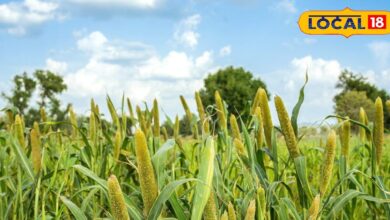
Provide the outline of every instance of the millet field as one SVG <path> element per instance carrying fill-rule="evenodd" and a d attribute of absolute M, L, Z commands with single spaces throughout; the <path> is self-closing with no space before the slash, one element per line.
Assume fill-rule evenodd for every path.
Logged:
<path fill-rule="evenodd" d="M 192 136 L 179 135 L 179 119 L 169 119 L 162 127 L 161 110 L 156 99 L 150 107 L 133 106 L 130 99 L 123 98 L 121 106 L 114 106 L 112 100 L 107 96 L 107 106 L 97 106 L 92 99 L 87 117 L 82 118 L 71 109 L 66 121 L 51 121 L 42 107 L 39 120 L 30 127 L 25 127 L 24 116 L 5 110 L 3 116 L 4 125 L 0 131 L 0 219 L 112 219 L 119 220 L 136 219 L 224 220 L 325 219 L 390 219 L 390 140 L 384 129 L 384 111 L 390 111 L 390 101 L 377 99 L 375 103 L 375 118 L 368 118 L 364 109 L 360 108 L 360 119 L 355 121 L 345 116 L 331 115 L 323 119 L 321 126 L 328 128 L 320 135 L 308 136 L 298 125 L 299 112 L 304 99 L 303 87 L 294 109 L 286 109 L 282 97 L 276 96 L 269 101 L 264 90 L 260 88 L 248 107 L 249 117 L 245 118 L 227 110 L 227 106 L 219 92 L 215 92 L 215 105 L 203 106 L 199 93 L 195 93 L 196 109 L 190 109 L 184 97 L 178 97 L 177 104 L 182 105 L 191 126 Z M 276 107 L 278 121 L 272 120 L 271 110 Z M 103 117 L 100 108 L 108 108 L 110 115 Z"/>

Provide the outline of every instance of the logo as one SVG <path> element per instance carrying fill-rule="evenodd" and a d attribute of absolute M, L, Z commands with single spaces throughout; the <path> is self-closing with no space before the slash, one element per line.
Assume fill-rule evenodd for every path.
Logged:
<path fill-rule="evenodd" d="M 390 34 L 390 28 L 388 23 L 390 18 L 390 11 L 374 11 L 352 10 L 346 7 L 344 10 L 314 11 L 307 11 L 301 14 L 298 24 L 303 33 L 311 35 L 342 35 L 348 38 L 353 35 L 379 35 Z"/>

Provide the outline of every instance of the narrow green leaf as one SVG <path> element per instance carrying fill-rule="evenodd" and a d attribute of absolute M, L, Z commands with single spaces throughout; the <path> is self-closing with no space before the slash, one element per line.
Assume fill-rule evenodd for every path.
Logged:
<path fill-rule="evenodd" d="M 162 208 L 165 202 L 171 197 L 172 193 L 174 193 L 175 189 L 181 185 L 191 181 L 195 181 L 197 179 L 182 179 L 184 180 L 180 180 L 174 181 L 165 186 L 157 198 L 152 207 L 150 211 L 148 216 L 148 220 L 156 220 L 159 216 L 161 213 Z"/>
<path fill-rule="evenodd" d="M 214 169 L 214 160 L 215 154 L 213 137 L 209 136 L 206 140 L 206 142 L 202 150 L 200 162 L 199 173 L 197 178 L 200 182 L 196 184 L 195 194 L 194 196 L 191 216 L 191 220 L 200 220 L 204 209 L 206 204 L 209 197 L 212 186 L 213 173 Z"/>
<path fill-rule="evenodd" d="M 383 181 L 381 177 L 377 177 L 375 178 L 378 185 L 378 187 L 383 198 L 388 199 L 390 199 L 390 197 L 389 192 L 385 190 L 385 187 Z M 390 204 L 384 204 L 385 212 L 388 219 L 390 219 Z"/>
<path fill-rule="evenodd" d="M 295 106 L 294 106 L 291 118 L 291 123 L 294 130 L 295 136 L 298 137 L 298 124 L 297 122 L 300 109 L 302 104 L 304 100 L 304 89 L 308 81 L 308 74 L 306 70 L 305 78 L 305 82 L 301 89 L 300 90 L 299 98 Z"/>
<path fill-rule="evenodd" d="M 9 135 L 9 139 L 11 142 L 11 146 L 15 153 L 21 166 L 27 174 L 32 181 L 34 180 L 34 174 L 30 163 L 23 151 L 19 144 L 12 135 Z"/>
<path fill-rule="evenodd" d="M 87 207 L 90 203 L 92 200 L 94 195 L 100 190 L 101 190 L 101 187 L 99 186 L 91 190 L 88 194 L 83 200 L 81 207 L 81 209 L 84 213 L 85 212 Z"/>
<path fill-rule="evenodd" d="M 130 214 L 131 219 L 136 220 L 140 220 L 144 219 L 141 213 L 143 212 L 139 209 L 137 207 L 133 200 L 128 196 L 125 194 L 124 193 L 125 202 L 128 210 Z"/>
<path fill-rule="evenodd" d="M 172 207 L 173 211 L 178 219 L 180 220 L 184 220 L 188 219 L 188 217 L 185 213 L 185 211 L 182 205 L 180 204 L 176 194 L 172 194 L 170 198 L 169 197 L 169 201 Z"/>
<path fill-rule="evenodd" d="M 289 212 L 287 213 L 290 213 L 293 218 L 294 219 L 298 220 L 302 219 L 299 214 L 298 211 L 295 206 L 293 202 L 288 198 L 285 197 L 281 199 L 281 203 L 284 204 L 287 209 L 285 209 Z"/>
<path fill-rule="evenodd" d="M 81 165 L 74 165 L 73 167 L 81 173 L 92 179 L 101 186 L 107 191 L 108 189 L 107 185 L 107 181 L 99 177 L 93 172 L 87 168 Z"/>
<path fill-rule="evenodd" d="M 333 216 L 334 218 L 338 212 L 343 209 L 344 205 L 353 199 L 364 193 L 354 190 L 350 190 L 335 198 L 332 206 L 331 207 L 327 216 L 327 219 L 329 219 Z"/>
<path fill-rule="evenodd" d="M 77 220 L 87 220 L 87 218 L 80 208 L 71 201 L 65 197 L 64 196 L 60 196 L 61 201 L 62 201 L 71 212 L 75 218 Z"/>
<path fill-rule="evenodd" d="M 152 160 L 153 164 L 157 163 L 157 160 L 164 155 L 167 154 L 168 151 L 173 148 L 175 144 L 175 140 L 171 139 L 170 139 L 166 141 L 158 150 L 152 157 Z"/>
<path fill-rule="evenodd" d="M 304 205 L 305 203 L 307 206 L 312 199 L 312 194 L 309 183 L 307 177 L 306 161 L 304 156 L 300 156 L 294 159 L 294 160 L 296 172 L 298 179 L 299 182 L 298 187 L 300 183 L 301 185 L 301 186 L 304 191 L 305 192 L 303 192 L 306 198 L 301 198 L 301 199 Z"/>

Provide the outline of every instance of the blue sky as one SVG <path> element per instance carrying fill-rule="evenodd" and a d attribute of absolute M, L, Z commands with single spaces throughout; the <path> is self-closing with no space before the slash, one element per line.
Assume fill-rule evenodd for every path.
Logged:
<path fill-rule="evenodd" d="M 300 13 L 307 10 L 326 9 L 341 9 L 348 7 L 357 10 L 390 10 L 389 1 L 327 1 L 249 0 L 218 0 L 214 1 L 198 0 L 185 1 L 179 0 L 28 0 L 0 1 L 0 90 L 9 91 L 12 77 L 25 71 L 31 73 L 36 69 L 49 69 L 63 75 L 69 87 L 67 92 L 61 97 L 64 103 L 72 101 L 77 112 L 84 114 L 88 112 L 88 103 L 90 98 L 94 98 L 99 104 L 105 106 L 105 95 L 110 94 L 118 106 L 123 92 L 139 105 L 143 101 L 150 103 L 155 96 L 159 100 L 165 112 L 171 116 L 183 113 L 179 100 L 180 93 L 187 98 L 191 106 L 195 110 L 193 95 L 194 91 L 202 87 L 204 77 L 219 68 L 231 65 L 244 67 L 265 81 L 273 95 L 281 95 L 290 110 L 296 101 L 299 89 L 303 82 L 306 68 L 309 72 L 309 83 L 306 90 L 307 94 L 303 107 L 301 122 L 318 122 L 333 111 L 332 98 L 337 91 L 334 87 L 341 70 L 347 69 L 364 74 L 372 82 L 390 91 L 390 41 L 387 36 L 353 36 L 347 39 L 341 36 L 308 36 L 300 32 L 297 23 Z"/>

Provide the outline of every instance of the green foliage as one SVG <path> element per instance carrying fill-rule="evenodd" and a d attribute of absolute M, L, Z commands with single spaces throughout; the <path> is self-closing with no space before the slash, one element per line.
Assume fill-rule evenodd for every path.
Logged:
<path fill-rule="evenodd" d="M 341 92 L 337 94 L 334 98 L 336 105 L 342 99 L 344 94 L 352 91 L 365 92 L 367 98 L 374 102 L 377 97 L 381 97 L 382 100 L 386 100 L 390 99 L 390 95 L 383 89 L 381 89 L 376 86 L 368 81 L 368 79 L 360 74 L 356 74 L 347 70 L 344 70 L 339 77 L 339 80 L 336 86 L 337 89 L 341 89 Z M 385 127 L 390 128 L 390 112 L 385 112 Z"/>
<path fill-rule="evenodd" d="M 374 116 L 375 111 L 375 107 L 374 103 L 371 99 L 367 98 L 366 94 L 364 91 L 358 92 L 360 91 L 348 91 L 339 96 L 336 102 L 335 107 L 335 113 L 341 116 L 348 116 L 352 119 L 357 120 L 359 119 L 359 111 L 360 107 L 363 107 L 367 114 L 368 118 L 372 120 Z"/>
<path fill-rule="evenodd" d="M 26 72 L 21 75 L 16 75 L 13 80 L 14 84 L 11 94 L 2 93 L 3 98 L 7 101 L 9 105 L 17 108 L 20 114 L 24 115 L 26 123 L 29 127 L 35 121 L 39 121 L 39 109 L 42 108 L 49 110 L 49 116 L 55 121 L 63 121 L 66 117 L 69 106 L 64 110 L 61 109 L 61 103 L 57 96 L 67 89 L 67 87 L 62 77 L 62 76 L 49 71 L 37 70 L 33 73 L 33 77 L 30 77 Z M 29 107 L 31 104 L 31 98 L 36 90 L 38 93 L 39 97 L 37 101 L 37 107 Z"/>
<path fill-rule="evenodd" d="M 47 106 L 47 102 L 49 102 L 53 105 L 57 105 L 59 103 L 54 103 L 52 102 L 58 100 L 56 96 L 58 94 L 60 94 L 67 89 L 67 87 L 62 77 L 61 76 L 49 71 L 40 70 L 36 70 L 34 73 L 34 77 L 35 77 L 40 88 L 39 87 L 39 92 L 40 100 L 38 103 L 40 108 L 41 107 L 45 107 Z"/>
<path fill-rule="evenodd" d="M 188 117 L 186 116 L 188 115 L 182 115 L 184 116 L 180 119 L 179 124 L 179 133 L 184 136 L 188 136 L 192 134 L 192 128 L 191 123 Z M 193 113 L 192 116 L 193 114 L 192 118 L 194 118 L 196 117 Z"/>
<path fill-rule="evenodd" d="M 179 134 L 183 136 L 189 136 L 192 134 L 192 130 L 191 123 L 186 114 L 185 113 L 179 121 Z M 162 127 L 165 127 L 169 136 L 175 135 L 174 134 L 174 122 L 172 122 L 170 118 L 167 118 L 162 125 Z M 192 118 L 196 118 L 198 117 L 194 114 L 192 114 Z"/>
<path fill-rule="evenodd" d="M 215 101 L 214 98 L 215 91 L 219 91 L 221 95 L 223 100 L 226 102 L 228 111 L 237 115 L 241 114 L 246 119 L 249 115 L 249 111 L 247 107 L 250 100 L 252 100 L 256 93 L 258 88 L 264 88 L 267 92 L 266 85 L 262 80 L 258 78 L 254 78 L 252 73 L 240 67 L 237 68 L 232 66 L 226 67 L 228 68 L 218 70 L 216 73 L 209 74 L 207 78 L 204 80 L 204 84 L 205 88 L 200 91 L 202 101 L 205 108 L 210 105 L 214 104 Z"/>
<path fill-rule="evenodd" d="M 36 88 L 36 84 L 37 84 L 35 80 L 27 75 L 27 73 L 22 73 L 24 74 L 14 76 L 13 80 L 14 86 L 13 90 L 12 88 L 11 94 L 7 95 L 6 93 L 2 92 L 2 97 L 6 99 L 6 101 L 12 105 L 12 106 L 16 107 L 21 114 L 24 114 L 29 105 L 29 102 L 32 96 L 32 95 Z"/>

